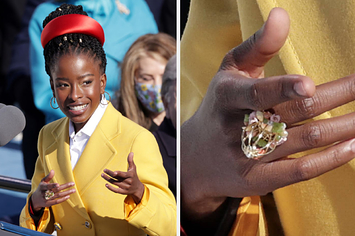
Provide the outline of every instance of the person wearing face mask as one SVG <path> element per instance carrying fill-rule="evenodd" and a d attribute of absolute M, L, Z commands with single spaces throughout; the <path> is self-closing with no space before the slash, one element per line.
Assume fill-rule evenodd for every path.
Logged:
<path fill-rule="evenodd" d="M 121 88 L 116 92 L 117 100 L 113 101 L 113 104 L 122 114 L 138 124 L 153 132 L 157 129 L 164 119 L 165 115 L 164 107 L 160 93 L 162 82 L 162 78 L 167 61 L 176 53 L 176 40 L 172 37 L 164 33 L 150 34 L 142 36 L 135 41 L 131 46 L 124 57 L 121 69 Z"/>
<path fill-rule="evenodd" d="M 157 141 L 161 153 L 163 158 L 163 164 L 168 174 L 169 182 L 169 188 L 173 193 L 176 198 L 176 55 L 174 55 L 167 63 L 163 77 L 163 81 L 161 90 L 161 94 L 166 114 L 164 120 L 155 132 L 153 133 Z"/>

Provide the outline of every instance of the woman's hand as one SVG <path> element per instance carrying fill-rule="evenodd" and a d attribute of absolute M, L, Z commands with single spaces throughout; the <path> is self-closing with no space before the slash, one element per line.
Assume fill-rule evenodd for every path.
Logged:
<path fill-rule="evenodd" d="M 57 183 L 48 183 L 53 179 L 55 172 L 54 174 L 54 170 L 51 170 L 49 174 L 42 179 L 38 187 L 31 197 L 33 210 L 36 212 L 41 210 L 41 208 L 48 207 L 61 203 L 69 199 L 70 195 L 76 191 L 74 188 L 70 189 L 68 189 L 74 186 L 74 182 L 70 182 L 65 184 L 60 185 Z M 47 190 L 53 191 L 54 195 L 48 199 L 45 198 L 45 194 Z"/>
<path fill-rule="evenodd" d="M 262 195 L 288 185 L 313 178 L 338 167 L 346 163 L 355 157 L 355 143 L 353 139 L 355 135 L 355 113 L 329 119 L 310 122 L 301 125 L 297 124 L 355 99 L 355 76 L 353 75 L 321 85 L 315 86 L 312 80 L 306 76 L 296 75 L 287 75 L 264 78 L 264 66 L 282 47 L 287 37 L 289 29 L 289 19 L 287 14 L 283 9 L 277 8 L 272 10 L 267 21 L 261 29 L 249 39 L 230 51 L 225 57 L 219 70 L 211 82 L 203 101 L 194 116 L 182 125 L 181 132 L 181 173 L 182 215 L 191 219 L 207 219 L 213 213 L 218 211 L 227 197 L 241 198 L 247 196 Z M 259 160 L 246 158 L 241 148 L 241 137 L 244 115 L 249 114 L 254 110 L 266 110 L 270 109 L 276 114 L 280 115 L 281 121 L 287 123 L 288 139 L 284 144 L 277 147 L 275 151 Z M 330 145 L 330 147 L 296 159 L 287 157 L 292 154 L 316 148 L 324 147 Z"/>
<path fill-rule="evenodd" d="M 106 169 L 103 171 L 107 174 L 102 173 L 102 177 L 110 183 L 118 187 L 111 186 L 113 185 L 106 184 L 106 187 L 113 192 L 126 195 L 131 195 L 136 204 L 140 203 L 144 193 L 144 185 L 140 181 L 137 175 L 136 168 L 133 159 L 134 154 L 131 152 L 128 156 L 128 168 L 127 172 L 113 171 Z"/>

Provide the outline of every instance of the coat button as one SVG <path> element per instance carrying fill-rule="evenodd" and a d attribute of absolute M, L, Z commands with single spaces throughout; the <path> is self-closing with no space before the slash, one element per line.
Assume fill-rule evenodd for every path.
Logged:
<path fill-rule="evenodd" d="M 85 227 L 89 229 L 93 228 L 92 227 L 90 222 L 88 221 L 85 222 Z"/>
<path fill-rule="evenodd" d="M 59 223 L 55 222 L 57 223 L 54 223 L 54 226 L 57 231 L 61 230 L 62 228 L 62 227 Z"/>

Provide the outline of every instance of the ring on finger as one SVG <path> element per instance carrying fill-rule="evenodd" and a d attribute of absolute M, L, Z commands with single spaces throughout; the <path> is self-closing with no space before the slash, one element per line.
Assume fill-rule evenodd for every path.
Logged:
<path fill-rule="evenodd" d="M 272 113 L 268 111 L 254 111 L 249 115 L 245 115 L 244 121 L 245 127 L 242 127 L 242 149 L 247 158 L 258 159 L 274 151 L 277 146 L 283 144 L 287 139 L 288 133 L 286 130 L 286 124 L 280 121 L 280 116 Z"/>
<path fill-rule="evenodd" d="M 54 196 L 54 192 L 51 190 L 46 190 L 45 193 L 45 199 L 48 200 Z"/>

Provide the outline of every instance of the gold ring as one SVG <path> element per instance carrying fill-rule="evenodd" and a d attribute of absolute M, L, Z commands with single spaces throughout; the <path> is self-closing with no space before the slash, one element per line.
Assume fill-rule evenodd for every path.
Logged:
<path fill-rule="evenodd" d="M 45 195 L 45 199 L 48 200 L 54 196 L 54 192 L 51 190 L 46 190 Z"/>
<path fill-rule="evenodd" d="M 286 130 L 286 124 L 280 121 L 280 116 L 272 113 L 268 111 L 253 111 L 250 115 L 246 114 L 244 118 L 244 127 L 242 127 L 242 149 L 247 158 L 258 159 L 274 151 L 277 146 L 283 144 L 287 139 L 288 133 Z"/>

